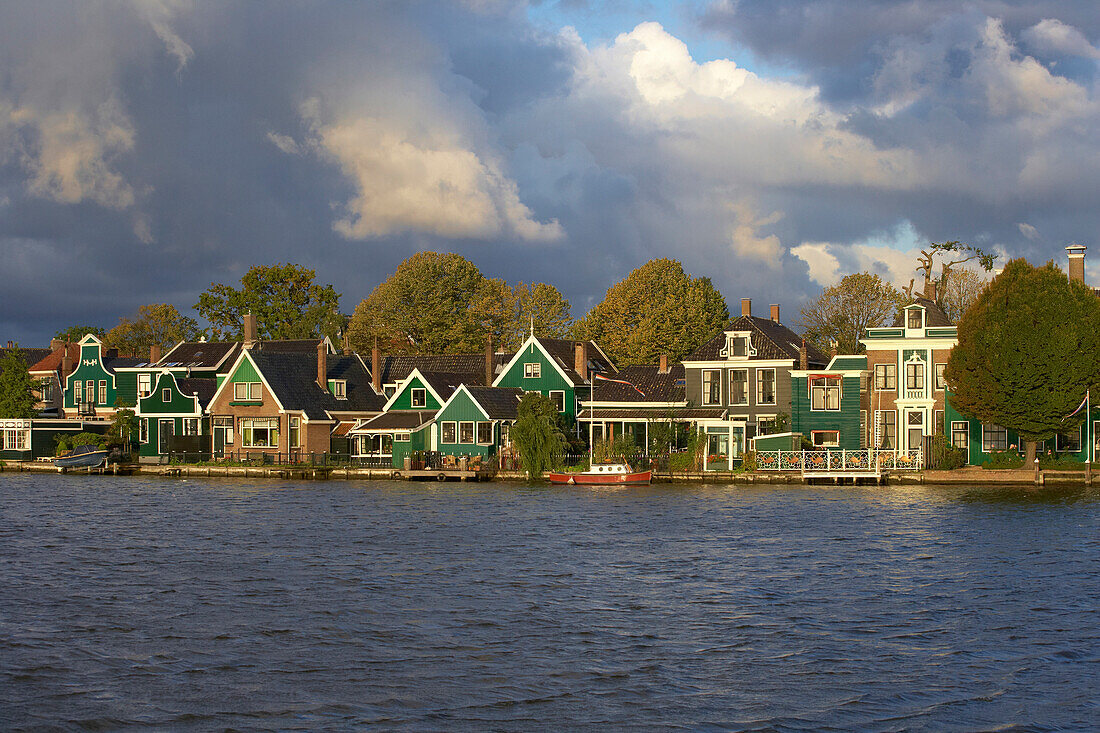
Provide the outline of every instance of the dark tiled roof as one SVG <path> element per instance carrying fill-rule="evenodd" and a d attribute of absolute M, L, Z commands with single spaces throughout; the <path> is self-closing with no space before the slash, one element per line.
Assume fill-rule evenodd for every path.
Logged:
<path fill-rule="evenodd" d="M 233 358 L 227 359 L 230 355 L 234 355 L 240 346 L 239 342 L 230 341 L 226 342 L 183 342 L 164 355 L 158 363 L 159 366 L 175 365 L 197 369 L 213 369 L 224 361 L 228 364 Z"/>
<path fill-rule="evenodd" d="M 651 402 L 658 403 L 681 402 L 685 401 L 685 371 L 682 364 L 671 364 L 667 373 L 661 374 L 657 365 L 640 365 L 624 367 L 611 378 L 628 381 L 643 392 L 644 396 L 630 386 L 601 380 L 595 380 L 594 402 Z"/>
<path fill-rule="evenodd" d="M 103 365 L 105 369 L 112 372 L 117 369 L 122 368 L 134 367 L 140 365 L 146 364 L 148 360 L 146 359 L 134 357 L 111 357 L 105 355 L 103 359 Z"/>
<path fill-rule="evenodd" d="M 5 358 L 10 350 L 16 350 L 20 352 L 23 360 L 29 369 L 45 358 L 51 353 L 49 348 L 30 348 L 16 347 L 12 349 L 4 348 L 0 348 L 0 359 Z"/>
<path fill-rule="evenodd" d="M 382 398 L 374 392 L 368 374 L 356 356 L 327 356 L 326 370 L 328 379 L 342 379 L 347 381 L 347 399 L 337 400 L 327 389 L 323 389 L 316 383 L 317 363 L 316 354 L 261 351 L 251 353 L 252 358 L 274 392 L 276 397 L 286 410 L 303 410 L 309 419 L 327 419 L 326 411 L 349 412 L 374 412 L 382 410 Z"/>
<path fill-rule="evenodd" d="M 485 354 L 474 354 L 418 355 L 391 355 L 382 357 L 382 384 L 395 384 L 405 379 L 415 368 L 423 372 L 437 372 L 463 375 L 462 383 L 469 384 L 485 385 Z M 513 353 L 496 352 L 494 356 L 494 377 L 511 360 Z M 369 371 L 373 369 L 370 358 L 365 356 L 364 360 Z"/>
<path fill-rule="evenodd" d="M 732 320 L 719 332 L 702 346 L 685 359 L 685 361 L 712 361 L 724 359 L 719 353 L 726 345 L 725 331 L 752 331 L 751 342 L 757 353 L 753 360 L 784 360 L 789 359 L 797 363 L 800 357 L 799 352 L 803 339 L 787 327 L 769 319 L 752 316 L 742 316 Z M 822 367 L 829 362 L 829 358 L 812 344 L 806 343 L 808 362 L 811 366 Z"/>
<path fill-rule="evenodd" d="M 469 375 L 465 375 L 458 373 L 453 373 L 426 371 L 420 370 L 420 374 L 436 393 L 442 401 L 446 401 L 461 384 L 468 382 Z M 484 381 L 483 377 L 480 381 Z"/>
<path fill-rule="evenodd" d="M 299 340 L 279 340 L 257 341 L 251 346 L 251 350 L 257 352 L 261 351 L 281 353 L 305 353 L 316 354 L 317 346 L 324 339 L 301 339 Z"/>
<path fill-rule="evenodd" d="M 216 380 L 212 379 L 194 378 L 177 378 L 176 382 L 181 393 L 188 395 L 194 395 L 198 397 L 200 406 L 205 408 L 210 402 L 217 388 Z"/>
<path fill-rule="evenodd" d="M 524 393 L 522 389 L 515 388 L 473 386 L 467 385 L 466 388 L 477 402 L 485 411 L 491 420 L 515 420 L 517 415 L 519 401 Z"/>
<path fill-rule="evenodd" d="M 923 297 L 916 297 L 913 303 L 924 307 L 925 311 L 925 327 L 942 327 L 955 325 L 946 314 L 940 306 L 933 301 Z M 894 327 L 905 327 L 905 316 L 903 310 L 894 321 Z"/>
<path fill-rule="evenodd" d="M 576 346 L 579 341 L 538 337 L 538 341 L 547 352 L 575 385 L 583 384 L 587 382 L 574 370 Z M 611 361 L 604 356 L 594 341 L 588 341 L 586 351 L 589 372 L 615 373 L 617 369 Z"/>
<path fill-rule="evenodd" d="M 355 432 L 375 430 L 413 430 L 433 420 L 435 416 L 431 411 L 391 411 L 383 413 L 368 420 L 359 427 Z"/>
<path fill-rule="evenodd" d="M 670 411 L 653 408 L 649 409 L 631 408 L 598 408 L 594 410 L 584 409 L 578 415 L 579 420 L 588 420 L 595 413 L 595 420 L 644 420 L 663 421 L 669 419 Z M 725 419 L 727 412 L 724 408 L 674 408 L 671 414 L 675 421 L 699 420 L 704 419 Z"/>

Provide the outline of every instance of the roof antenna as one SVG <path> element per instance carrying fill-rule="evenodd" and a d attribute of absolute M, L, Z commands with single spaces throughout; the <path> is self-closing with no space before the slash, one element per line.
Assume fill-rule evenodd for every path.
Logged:
<path fill-rule="evenodd" d="M 531 337 L 534 337 L 534 331 L 533 314 L 530 318 L 530 333 Z"/>

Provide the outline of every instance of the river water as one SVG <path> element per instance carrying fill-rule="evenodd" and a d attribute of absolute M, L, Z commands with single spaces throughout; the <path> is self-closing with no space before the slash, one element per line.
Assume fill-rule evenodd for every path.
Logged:
<path fill-rule="evenodd" d="M 314 729 L 581 730 L 604 728 L 723 730 L 1087 730 L 1100 726 L 1100 494 L 1087 490 L 914 487 L 773 487 L 665 485 L 626 490 L 528 488 L 520 485 L 200 480 L 12 474 L 0 474 L 0 729 Z"/>

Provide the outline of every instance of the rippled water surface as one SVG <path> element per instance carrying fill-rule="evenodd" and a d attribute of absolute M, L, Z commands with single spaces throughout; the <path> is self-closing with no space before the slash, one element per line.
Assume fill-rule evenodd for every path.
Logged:
<path fill-rule="evenodd" d="M 1100 498 L 1092 490 L 1044 491 L 910 487 L 859 488 L 658 486 L 623 491 L 533 488 L 510 485 L 190 480 L 0 474 L 0 725 L 6 729 L 301 729 L 365 727 L 478 730 L 631 728 L 729 730 L 1086 730 L 1100 725 Z"/>

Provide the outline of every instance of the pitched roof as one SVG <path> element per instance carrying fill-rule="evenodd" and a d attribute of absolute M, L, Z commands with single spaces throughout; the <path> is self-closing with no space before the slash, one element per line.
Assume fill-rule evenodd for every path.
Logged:
<path fill-rule="evenodd" d="M 213 379 L 180 377 L 176 379 L 176 383 L 181 393 L 187 395 L 193 395 L 198 397 L 200 406 L 204 408 L 209 404 L 217 389 L 217 382 Z"/>
<path fill-rule="evenodd" d="M 316 354 L 318 343 L 325 342 L 328 353 L 333 354 L 330 342 L 326 339 L 317 339 L 279 340 L 255 341 L 250 348 L 254 351 L 262 351 L 284 353 L 305 353 Z"/>
<path fill-rule="evenodd" d="M 302 410 L 309 419 L 327 419 L 327 411 L 342 412 L 376 412 L 382 409 L 382 398 L 374 392 L 369 375 L 356 356 L 328 356 L 326 363 L 326 379 L 346 380 L 346 399 L 338 400 L 326 389 L 317 384 L 317 359 L 315 354 L 271 351 L 250 352 L 252 359 L 285 410 L 292 411 Z"/>
<path fill-rule="evenodd" d="M 575 364 L 576 344 L 581 343 L 586 343 L 587 368 L 589 373 L 595 372 L 614 373 L 618 371 L 614 364 L 603 353 L 594 341 L 580 342 L 573 340 L 536 337 L 540 344 L 574 384 L 583 384 L 587 382 L 574 368 Z"/>
<path fill-rule="evenodd" d="M 866 355 L 836 355 L 827 367 L 831 370 L 864 370 L 868 368 Z"/>
<path fill-rule="evenodd" d="M 361 424 L 354 432 L 370 432 L 370 430 L 414 430 L 435 419 L 434 413 L 427 411 L 389 411 L 376 416 Z"/>
<path fill-rule="evenodd" d="M 719 354 L 726 344 L 726 331 L 748 331 L 752 333 L 751 342 L 757 353 L 753 360 L 792 360 L 797 363 L 800 357 L 800 348 L 803 340 L 789 328 L 769 319 L 752 316 L 741 316 L 732 320 L 719 332 L 685 359 L 685 361 L 712 361 L 726 359 Z M 820 367 L 828 363 L 829 358 L 812 344 L 806 343 L 808 363 Z"/>
<path fill-rule="evenodd" d="M 462 383 L 484 385 L 485 381 L 485 354 L 476 354 L 412 355 L 391 355 L 382 357 L 382 384 L 393 384 L 404 380 L 415 368 L 423 372 L 435 372 L 463 375 Z M 513 353 L 497 352 L 493 354 L 495 376 L 501 369 L 512 359 Z M 367 368 L 374 373 L 370 358 L 363 358 Z"/>
<path fill-rule="evenodd" d="M 955 325 L 946 314 L 941 307 L 934 302 L 922 296 L 918 296 L 911 305 L 921 305 L 925 310 L 925 327 L 942 327 Z M 903 327 L 906 325 L 904 311 L 896 317 L 893 325 L 896 327 Z"/>
<path fill-rule="evenodd" d="M 50 348 L 26 348 L 17 346 L 12 348 L 0 348 L 0 359 L 6 357 L 9 351 L 18 351 L 21 355 L 23 360 L 29 369 L 50 354 Z"/>
<path fill-rule="evenodd" d="M 242 344 L 236 341 L 214 342 L 198 342 L 182 342 L 164 355 L 156 365 L 161 366 L 179 366 L 197 369 L 211 369 L 215 368 L 224 361 L 228 364 Z"/>
<path fill-rule="evenodd" d="M 475 401 L 483 408 L 491 420 L 512 420 L 517 418 L 519 401 L 524 393 L 522 389 L 516 388 L 477 386 L 471 386 L 467 385 L 466 388 Z"/>
<path fill-rule="evenodd" d="M 122 368 L 132 367 L 147 363 L 147 359 L 132 357 L 122 357 L 105 355 L 103 359 L 103 367 L 108 371 L 113 372 L 115 369 Z"/>
<path fill-rule="evenodd" d="M 30 367 L 29 370 L 35 372 L 60 372 L 62 366 L 64 354 L 66 350 L 63 346 L 51 352 Z M 80 344 L 70 343 L 67 346 L 71 364 L 70 373 L 75 369 L 79 361 L 80 353 Z M 63 374 L 62 378 L 67 377 L 69 374 Z"/>
<path fill-rule="evenodd" d="M 464 375 L 460 373 L 438 372 L 420 370 L 419 373 L 441 400 L 446 401 L 458 387 L 467 381 L 468 375 Z"/>
<path fill-rule="evenodd" d="M 599 380 L 595 384 L 593 400 L 597 402 L 608 402 L 667 403 L 682 402 L 686 399 L 684 381 L 686 373 L 682 364 L 671 364 L 667 373 L 661 374 L 658 365 L 639 365 L 624 367 L 612 378 L 626 381 L 640 389 L 644 396 L 628 385 Z"/>

